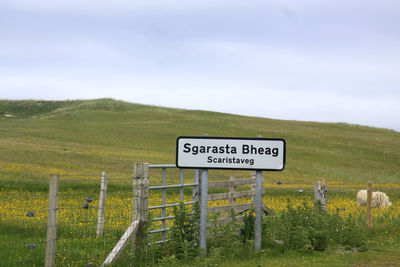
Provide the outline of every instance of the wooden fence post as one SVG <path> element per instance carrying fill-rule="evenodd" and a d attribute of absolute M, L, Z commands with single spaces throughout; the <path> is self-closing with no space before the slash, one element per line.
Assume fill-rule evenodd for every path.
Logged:
<path fill-rule="evenodd" d="M 149 179 L 149 167 L 147 163 L 135 163 L 134 167 L 133 188 L 133 208 L 132 223 L 125 232 L 101 266 L 106 266 L 114 263 L 117 258 L 122 252 L 130 240 L 132 239 L 132 252 L 135 253 L 137 249 L 142 245 L 144 245 L 144 236 L 143 225 L 146 221 L 147 217 L 148 203 Z"/>
<path fill-rule="evenodd" d="M 133 238 L 132 248 L 132 252 L 135 253 L 136 248 L 138 248 L 144 240 L 143 224 L 147 221 L 148 203 L 149 181 L 149 167 L 148 163 L 135 163 L 134 167 L 133 188 L 133 212 L 132 221 L 139 221 L 139 229 L 136 233 Z"/>
<path fill-rule="evenodd" d="M 97 237 L 99 237 L 103 235 L 104 229 L 105 209 L 106 198 L 107 190 L 107 180 L 108 176 L 107 172 L 102 172 L 101 183 L 100 194 L 99 199 L 99 203 L 98 216 L 96 233 Z"/>
<path fill-rule="evenodd" d="M 48 211 L 47 230 L 46 244 L 46 248 L 45 267 L 51 267 L 55 266 L 56 250 L 56 243 L 57 221 L 58 200 L 59 196 L 59 175 L 51 175 L 49 183 L 49 207 Z"/>
<path fill-rule="evenodd" d="M 372 182 L 368 182 L 367 189 L 367 221 L 366 219 L 367 228 L 371 228 L 372 226 L 372 191 Z"/>
<path fill-rule="evenodd" d="M 326 180 L 324 178 L 321 183 L 321 181 L 319 181 L 315 184 L 314 191 L 314 203 L 316 203 L 319 201 L 321 202 L 323 210 L 326 211 L 327 192 Z"/>

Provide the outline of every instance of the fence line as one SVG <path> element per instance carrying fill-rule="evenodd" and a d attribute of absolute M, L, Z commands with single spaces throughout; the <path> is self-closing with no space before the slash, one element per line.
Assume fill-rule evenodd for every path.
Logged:
<path fill-rule="evenodd" d="M 49 188 L 49 207 L 47 227 L 46 250 L 45 267 L 52 267 L 55 265 L 56 249 L 56 244 L 57 222 L 58 199 L 59 185 L 59 175 L 52 175 L 50 179 Z"/>
<path fill-rule="evenodd" d="M 33 255 L 37 255 L 44 246 L 45 242 L 39 235 L 45 226 L 44 222 L 37 220 L 37 217 L 43 218 L 51 210 L 56 210 L 58 223 L 50 225 L 58 225 L 59 229 L 56 233 L 57 245 L 57 251 L 67 251 L 69 245 L 65 244 L 69 239 L 67 230 L 76 227 L 67 220 L 70 212 L 77 213 L 78 220 L 72 223 L 77 224 L 83 224 L 70 236 L 75 236 L 79 239 L 90 238 L 96 238 L 101 208 L 102 197 L 97 195 L 102 190 L 98 178 L 75 180 L 79 185 L 83 183 L 90 183 L 90 187 L 85 189 L 74 187 L 65 191 L 70 186 L 61 187 L 67 183 L 72 183 L 71 180 L 66 180 L 64 175 L 59 177 L 59 204 L 57 208 L 35 208 L 34 203 L 38 200 L 46 199 L 51 195 L 41 193 L 27 194 L 18 193 L 8 196 L 0 196 L 1 201 L 18 198 L 26 204 L 25 208 L 8 209 L 4 212 L 0 211 L 0 218 L 16 218 L 21 226 L 10 228 L 9 235 L 18 234 L 30 236 L 23 243 L 7 242 L 6 250 L 12 250 L 25 249 Z M 140 198 L 139 202 L 148 201 L 142 194 L 137 195 L 132 194 L 132 190 L 120 190 L 120 187 L 113 187 L 113 182 L 121 180 L 130 180 L 134 178 L 119 178 L 107 177 L 107 182 L 112 184 L 104 192 L 104 196 L 108 195 L 108 199 L 104 198 L 103 234 L 98 237 L 97 241 L 90 245 L 92 250 L 101 251 L 100 254 L 109 252 L 108 247 L 118 240 L 116 234 L 120 235 L 121 231 L 126 229 L 130 222 L 126 217 L 130 216 L 120 208 L 121 212 L 116 214 L 108 213 L 109 207 L 124 207 L 134 205 L 132 199 L 136 197 Z M 174 177 L 180 182 L 175 185 L 167 184 L 167 177 L 162 177 L 163 186 L 154 185 L 147 187 L 154 193 L 159 190 L 164 195 L 161 201 L 161 205 L 153 204 L 147 210 L 159 210 L 161 214 L 151 221 L 162 224 L 160 229 L 155 228 L 150 230 L 151 233 L 163 236 L 157 243 L 168 240 L 167 231 L 171 229 L 168 222 L 174 219 L 168 209 L 180 204 L 175 203 L 167 204 L 167 190 L 177 188 L 174 193 L 179 192 L 179 202 L 188 196 L 188 187 L 193 187 L 192 199 L 188 199 L 186 204 L 191 205 L 200 200 L 200 170 L 190 171 L 190 177 L 194 182 L 183 184 L 183 170 L 177 177 L 175 171 L 171 171 L 169 178 Z M 237 186 L 247 186 L 248 184 L 235 183 L 233 178 L 229 181 L 215 181 L 208 183 L 207 189 L 218 189 L 225 185 L 230 191 L 226 193 L 207 194 L 207 201 L 228 200 L 230 206 L 235 204 L 236 199 L 243 197 L 255 197 L 254 191 L 237 191 Z M 26 261 L 47 260 L 39 255 L 34 258 L 27 253 L 24 257 L 12 259 L 12 263 L 21 263 Z M 354 188 L 349 190 L 357 190 L 364 187 L 358 184 L 341 184 L 328 182 L 330 192 L 335 192 L 335 186 L 348 186 Z M 3 257 L 0 261 L 0 265 L 7 265 L 8 257 Z M 386 189 L 400 189 L 400 185 L 392 184 Z M 110 202 L 110 197 L 119 196 L 119 202 Z M 82 203 L 70 203 L 70 199 L 79 200 L 82 196 Z M 81 256 L 80 260 L 89 264 L 90 260 Z M 85 197 L 91 197 L 93 202 L 85 203 Z M 249 181 L 256 181 L 248 176 L 240 176 Z M 149 165 L 150 171 L 157 171 L 156 167 Z M 375 189 L 380 188 L 383 184 L 375 184 Z M 81 192 L 96 192 L 96 195 L 83 193 Z M 86 243 L 82 242 L 78 244 L 84 248 Z M 296 185 L 303 185 L 309 183 L 292 183 Z M 211 209 L 207 209 L 207 214 L 211 213 Z M 222 211 L 221 206 L 219 212 L 225 212 L 229 209 Z M 74 191 L 80 191 L 75 196 Z M 222 219 L 218 223 L 225 223 Z M 273 187 L 268 189 L 281 189 Z M 83 205 L 88 204 L 87 209 Z M 9 219 L 5 219 L 6 225 Z M 118 230 L 112 232 L 113 228 Z M 60 260 L 58 255 L 56 261 Z M 117 223 L 119 226 L 114 228 Z"/>

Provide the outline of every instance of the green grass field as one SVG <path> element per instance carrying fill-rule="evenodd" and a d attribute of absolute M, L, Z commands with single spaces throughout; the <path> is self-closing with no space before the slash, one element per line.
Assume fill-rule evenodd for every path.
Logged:
<path fill-rule="evenodd" d="M 175 109 L 127 103 L 110 99 L 99 100 L 51 101 L 24 100 L 18 101 L 0 100 L 0 199 L 18 199 L 15 195 L 46 195 L 48 187 L 49 174 L 62 174 L 68 179 L 83 181 L 74 183 L 65 183 L 60 190 L 73 201 L 98 192 L 98 183 L 89 177 L 99 177 L 102 171 L 107 171 L 110 177 L 132 177 L 134 162 L 148 162 L 152 164 L 170 164 L 175 162 L 175 144 L 177 136 L 196 136 L 203 135 L 233 137 L 255 137 L 259 135 L 270 138 L 284 138 L 288 146 L 285 171 L 264 173 L 265 182 L 273 185 L 279 180 L 286 184 L 293 183 L 309 185 L 323 178 L 332 184 L 341 183 L 354 190 L 345 199 L 354 199 L 356 189 L 371 181 L 376 185 L 380 184 L 390 192 L 391 200 L 399 203 L 399 189 L 391 188 L 400 184 L 400 133 L 391 130 L 339 123 L 323 123 L 276 120 L 203 111 Z M 398 233 L 394 234 L 377 234 L 370 242 L 370 253 L 337 254 L 334 248 L 322 253 L 315 252 L 304 254 L 296 252 L 276 255 L 267 251 L 251 254 L 251 258 L 217 261 L 218 266 L 266 266 L 270 265 L 293 266 L 318 266 L 325 265 L 338 266 L 354 264 L 378 266 L 382 263 L 396 265 L 400 260 L 400 238 Z M 40 218 L 41 225 L 2 223 L 0 234 L 0 249 L 11 245 L 4 240 L 11 237 L 6 233 L 18 227 L 16 249 L 20 241 L 31 238 L 25 227 L 42 236 L 45 217 Z M 59 247 L 64 254 L 87 259 L 87 263 L 64 263 L 83 266 L 100 255 L 82 255 L 79 251 L 67 248 L 76 245 L 78 241 L 65 239 Z M 129 181 L 112 184 L 110 192 L 130 191 Z M 292 191 L 273 188 L 272 195 L 283 199 L 292 195 Z M 38 267 L 42 264 L 43 244 L 38 244 L 37 251 L 27 251 L 36 255 Z M 86 216 L 88 222 L 93 214 L 65 215 L 65 220 Z M 129 221 L 129 216 L 125 217 L 120 229 L 113 229 L 119 236 Z M 227 176 L 233 172 L 213 171 L 213 177 Z M 27 207 L 36 203 L 27 197 L 22 203 Z M 75 197 L 76 190 L 83 190 L 84 194 Z M 246 175 L 249 173 L 237 171 L 234 175 Z M 33 262 L 26 262 L 22 265 L 33 266 Z M 40 205 L 46 208 L 45 197 Z M 62 233 L 67 237 L 67 227 Z M 119 238 L 113 235 L 113 242 Z M 395 237 L 388 242 L 388 236 Z M 310 188 L 308 195 L 313 195 Z M 6 250 L 0 257 L 11 250 Z M 75 202 L 81 205 L 80 199 Z M 78 227 L 89 227 L 89 224 Z M 125 216 L 121 213 L 118 218 Z M 65 192 L 74 192 L 69 195 Z"/>
<path fill-rule="evenodd" d="M 284 138 L 287 143 L 287 168 L 282 172 L 269 173 L 268 177 L 290 181 L 314 181 L 325 177 L 329 180 L 356 183 L 364 183 L 371 181 L 378 183 L 400 183 L 400 133 L 390 130 L 340 123 L 322 123 L 274 120 L 203 111 L 183 110 L 133 104 L 107 99 L 100 100 L 47 102 L 39 101 L 0 101 L 0 128 L 0 174 L 4 179 L 22 176 L 29 178 L 56 172 L 98 173 L 104 170 L 117 175 L 131 175 L 133 162 L 166 163 L 175 163 L 175 144 L 177 136 L 208 134 L 212 136 L 241 137 L 255 137 L 259 135 L 271 138 Z M 11 114 L 15 118 L 6 118 L 5 114 Z"/>

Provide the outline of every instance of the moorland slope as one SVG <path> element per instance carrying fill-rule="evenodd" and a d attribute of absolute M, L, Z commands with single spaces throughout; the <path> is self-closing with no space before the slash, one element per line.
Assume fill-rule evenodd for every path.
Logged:
<path fill-rule="evenodd" d="M 109 99 L 96 100 L 50 101 L 22 100 L 18 101 L 0 100 L 0 177 L 4 179 L 27 178 L 40 179 L 52 173 L 87 173 L 94 174 L 106 170 L 112 175 L 132 175 L 132 162 L 175 163 L 175 143 L 178 136 L 198 136 L 206 133 L 212 136 L 241 137 L 255 137 L 259 135 L 271 138 L 284 138 L 287 143 L 286 169 L 282 172 L 269 172 L 265 177 L 290 181 L 314 181 L 321 178 L 344 182 L 361 183 L 371 180 L 377 183 L 400 183 L 400 133 L 391 130 L 341 123 L 324 123 L 278 120 L 205 111 L 176 109 L 135 104 Z"/>

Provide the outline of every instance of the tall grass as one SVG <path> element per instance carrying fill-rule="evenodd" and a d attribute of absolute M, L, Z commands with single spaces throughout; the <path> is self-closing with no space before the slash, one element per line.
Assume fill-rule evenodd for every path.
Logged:
<path fill-rule="evenodd" d="M 207 242 L 207 253 L 202 257 L 198 245 L 198 225 L 189 211 L 182 204 L 174 213 L 177 218 L 174 225 L 174 232 L 171 236 L 171 241 L 160 246 L 148 248 L 146 252 L 134 257 L 127 254 L 115 264 L 124 266 L 129 262 L 134 262 L 142 266 L 218 266 L 228 262 L 232 265 L 245 266 L 247 262 L 261 257 L 265 256 L 265 252 L 270 256 L 281 259 L 281 263 L 286 262 L 287 255 L 297 255 L 297 264 L 304 264 L 304 255 L 317 259 L 321 256 L 333 258 L 337 261 L 338 255 L 353 254 L 368 258 L 368 251 L 378 249 L 383 243 L 377 245 L 381 240 L 381 236 L 389 231 L 396 236 L 400 228 L 400 217 L 395 217 L 385 214 L 375 217 L 375 224 L 373 228 L 368 230 L 365 223 L 365 214 L 359 213 L 354 215 L 350 214 L 344 216 L 334 212 L 324 212 L 319 204 L 309 205 L 306 201 L 300 206 L 294 206 L 289 201 L 286 209 L 281 211 L 274 216 L 263 216 L 262 247 L 261 253 L 254 251 L 254 211 L 248 211 L 244 223 L 236 222 L 234 214 L 232 222 L 222 226 L 218 226 L 208 229 Z M 352 258 L 340 258 L 340 265 L 352 263 Z M 400 247 L 400 239 L 391 239 L 390 244 L 396 247 Z"/>

